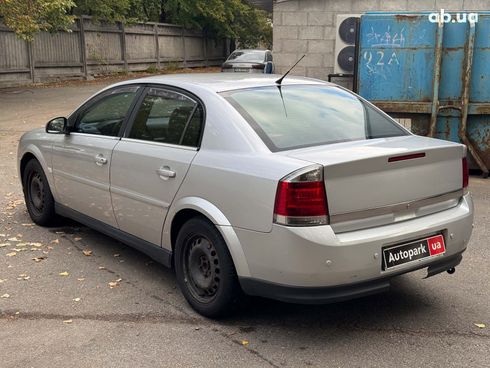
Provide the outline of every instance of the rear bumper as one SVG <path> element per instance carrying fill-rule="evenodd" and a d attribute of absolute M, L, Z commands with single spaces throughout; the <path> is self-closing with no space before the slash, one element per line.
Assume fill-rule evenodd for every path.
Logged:
<path fill-rule="evenodd" d="M 386 288 L 392 277 L 418 269 L 429 268 L 434 271 L 437 264 L 443 264 L 442 271 L 455 266 L 450 263 L 464 252 L 471 236 L 473 219 L 473 204 L 469 194 L 463 196 L 455 207 L 429 215 L 393 224 L 342 233 L 335 233 L 331 226 L 301 227 L 290 227 L 274 225 L 270 233 L 257 232 L 238 228 L 234 229 L 248 267 L 249 274 L 238 274 L 245 291 L 251 294 L 271 297 L 286 300 L 281 295 L 283 287 L 298 290 L 305 288 L 313 290 L 318 289 L 320 294 L 338 293 L 338 287 L 348 289 L 348 294 L 361 295 Z M 425 258 L 387 270 L 382 269 L 382 247 L 406 243 L 435 235 L 442 234 L 445 240 L 446 253 L 433 257 Z M 273 285 L 270 289 L 259 285 Z M 299 296 L 292 299 L 301 300 L 301 291 Z"/>
<path fill-rule="evenodd" d="M 239 278 L 240 283 L 244 292 L 249 295 L 265 297 L 291 303 L 312 304 L 324 304 L 344 301 L 355 298 L 363 297 L 379 293 L 386 292 L 391 288 L 390 280 L 397 275 L 392 275 L 388 278 L 377 279 L 358 283 L 329 287 L 299 287 L 283 285 L 251 278 Z M 432 276 L 455 267 L 462 261 L 462 252 L 442 259 L 432 264 L 428 268 L 428 276 Z M 428 266 L 420 266 L 400 273 L 401 274 L 423 268 Z"/>

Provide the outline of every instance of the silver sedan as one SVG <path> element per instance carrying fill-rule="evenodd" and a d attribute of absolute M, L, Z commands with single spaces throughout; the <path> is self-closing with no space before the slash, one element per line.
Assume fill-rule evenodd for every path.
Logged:
<path fill-rule="evenodd" d="M 218 317 L 232 310 L 244 294 L 264 296 L 288 302 L 323 303 L 342 300 L 388 290 L 392 277 L 426 267 L 429 276 L 445 271 L 452 273 L 461 260 L 472 231 L 473 205 L 467 190 L 468 180 L 466 150 L 463 145 L 414 135 L 362 98 L 335 85 L 312 79 L 289 77 L 278 83 L 278 76 L 220 74 L 160 76 L 123 82 L 108 87 L 86 101 L 68 117 L 54 118 L 45 128 L 32 131 L 22 136 L 18 150 L 18 165 L 28 211 L 34 222 L 47 227 L 59 216 L 69 217 L 138 249 L 164 265 L 175 268 L 178 283 L 190 306 L 205 316 Z"/>

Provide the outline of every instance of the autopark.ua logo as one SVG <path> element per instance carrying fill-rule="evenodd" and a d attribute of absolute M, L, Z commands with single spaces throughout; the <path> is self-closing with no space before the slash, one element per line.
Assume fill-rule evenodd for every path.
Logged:
<path fill-rule="evenodd" d="M 436 12 L 428 14 L 429 21 L 433 23 L 437 23 L 441 22 L 446 23 L 473 23 L 473 24 L 478 22 L 478 13 L 468 13 L 464 12 L 460 13 L 451 13 L 445 12 L 445 10 L 441 8 L 440 12 Z"/>

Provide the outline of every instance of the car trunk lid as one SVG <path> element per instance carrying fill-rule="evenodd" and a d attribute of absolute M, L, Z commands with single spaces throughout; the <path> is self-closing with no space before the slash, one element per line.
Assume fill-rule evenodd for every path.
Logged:
<path fill-rule="evenodd" d="M 282 152 L 288 156 L 323 165 L 328 207 L 331 223 L 344 223 L 336 226 L 337 230 L 344 231 L 390 223 L 439 211 L 449 206 L 456 205 L 457 201 L 450 202 L 446 194 L 455 192 L 462 189 L 462 158 L 465 154 L 464 146 L 444 141 L 411 135 L 409 136 L 341 143 Z M 430 198 L 436 199 L 428 202 L 420 201 Z"/>

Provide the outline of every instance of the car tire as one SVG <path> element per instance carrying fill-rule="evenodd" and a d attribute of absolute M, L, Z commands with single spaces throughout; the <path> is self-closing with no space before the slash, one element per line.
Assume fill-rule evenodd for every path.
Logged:
<path fill-rule="evenodd" d="M 221 235 L 213 224 L 203 218 L 195 217 L 186 222 L 179 231 L 176 241 L 174 262 L 178 285 L 186 299 L 193 309 L 202 315 L 211 318 L 219 318 L 230 314 L 239 304 L 242 294 L 233 261 L 226 244 Z"/>
<path fill-rule="evenodd" d="M 27 163 L 23 172 L 22 181 L 25 201 L 28 212 L 33 222 L 39 225 L 44 226 L 55 225 L 57 217 L 55 213 L 55 205 L 48 181 L 40 164 L 37 160 L 33 159 Z"/>

